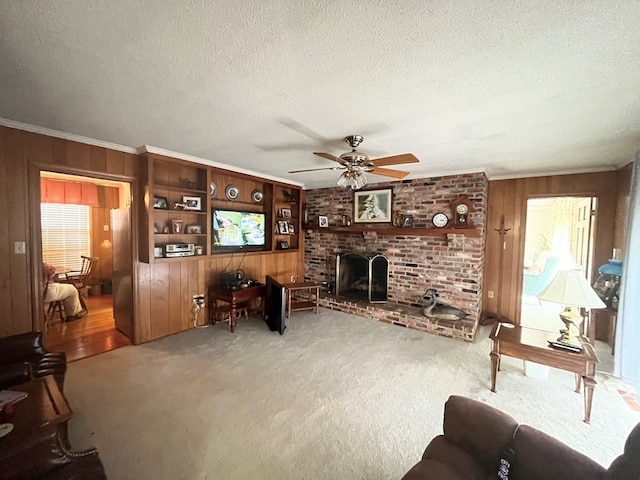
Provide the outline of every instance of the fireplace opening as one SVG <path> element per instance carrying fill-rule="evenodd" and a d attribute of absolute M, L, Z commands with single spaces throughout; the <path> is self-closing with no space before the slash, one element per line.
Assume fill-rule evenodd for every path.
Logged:
<path fill-rule="evenodd" d="M 359 254 L 349 253 L 336 255 L 336 295 L 363 300 L 374 303 L 387 301 L 389 267 L 387 258 L 379 254 L 367 257 Z"/>

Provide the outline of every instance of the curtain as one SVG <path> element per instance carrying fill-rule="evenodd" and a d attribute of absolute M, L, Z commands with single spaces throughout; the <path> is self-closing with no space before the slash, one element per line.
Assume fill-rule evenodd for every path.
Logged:
<path fill-rule="evenodd" d="M 626 245 L 626 252 L 624 259 L 620 298 L 619 302 L 615 343 L 614 374 L 619 377 L 627 384 L 635 387 L 636 391 L 640 393 L 640 350 L 638 346 L 640 342 L 640 294 L 640 245 L 640 152 L 638 152 L 633 164 L 631 180 Z"/>
<path fill-rule="evenodd" d="M 83 205 L 99 207 L 97 184 L 77 182 L 72 182 L 48 178 L 41 178 L 41 203 L 70 204 Z"/>

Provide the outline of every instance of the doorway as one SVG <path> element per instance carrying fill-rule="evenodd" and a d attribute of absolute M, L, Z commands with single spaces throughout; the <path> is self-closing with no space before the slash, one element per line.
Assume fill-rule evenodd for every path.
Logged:
<path fill-rule="evenodd" d="M 79 288 L 87 313 L 84 317 L 70 321 L 66 319 L 67 315 L 49 308 L 50 304 L 45 304 L 44 334 L 47 347 L 56 351 L 65 351 L 69 362 L 131 344 L 132 333 L 125 328 L 119 328 L 118 316 L 125 316 L 132 321 L 132 312 L 116 311 L 116 295 L 119 271 L 117 259 L 114 263 L 114 252 L 131 259 L 130 235 L 125 235 L 124 242 L 120 233 L 122 229 L 121 217 L 129 218 L 131 188 L 130 183 L 47 171 L 40 171 L 41 205 L 42 260 L 54 266 L 59 274 L 58 281 L 65 281 L 64 272 L 79 271 L 82 265 L 81 256 L 90 257 L 96 261 L 86 286 Z M 125 230 L 130 232 L 130 224 Z"/>
<path fill-rule="evenodd" d="M 530 198 L 527 202 L 527 209 L 525 229 L 524 265 L 520 309 L 521 325 L 547 331 L 559 331 L 563 326 L 559 318 L 559 314 L 563 307 L 559 305 L 538 300 L 537 296 L 553 279 L 559 270 L 577 267 L 584 271 L 589 284 L 593 283 L 591 276 L 593 260 L 595 221 L 597 213 L 597 197 L 580 196 Z M 610 347 L 604 342 L 596 341 L 594 346 L 601 361 L 599 369 L 609 372 L 613 371 L 613 360 Z"/>

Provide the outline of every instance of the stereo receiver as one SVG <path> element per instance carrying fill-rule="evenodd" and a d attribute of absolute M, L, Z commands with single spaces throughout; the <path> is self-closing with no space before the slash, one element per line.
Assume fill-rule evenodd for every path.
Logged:
<path fill-rule="evenodd" d="M 195 255 L 195 244 L 167 244 L 165 247 L 165 257 L 171 258 L 174 257 L 178 257 L 191 256 Z"/>

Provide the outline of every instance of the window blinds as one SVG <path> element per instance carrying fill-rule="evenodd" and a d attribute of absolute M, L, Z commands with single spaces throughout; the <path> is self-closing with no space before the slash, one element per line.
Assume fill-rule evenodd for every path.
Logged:
<path fill-rule="evenodd" d="M 42 242 L 43 261 L 56 267 L 56 272 L 75 271 L 80 270 L 82 262 L 81 255 L 90 256 L 90 207 L 84 205 L 41 203 L 41 210 Z"/>

